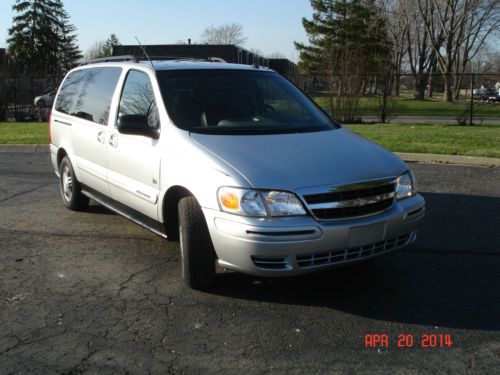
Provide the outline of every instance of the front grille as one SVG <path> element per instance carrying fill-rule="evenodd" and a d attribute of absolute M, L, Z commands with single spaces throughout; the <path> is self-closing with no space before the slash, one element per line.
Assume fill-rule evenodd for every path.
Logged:
<path fill-rule="evenodd" d="M 286 269 L 287 267 L 287 263 L 285 258 L 283 257 L 260 257 L 252 256 L 252 260 L 255 265 L 256 266 L 260 268 L 267 269 Z"/>
<path fill-rule="evenodd" d="M 394 202 L 396 185 L 394 181 L 378 181 L 348 186 L 337 187 L 337 191 L 333 191 L 315 194 L 305 194 L 303 197 L 312 213 L 318 220 L 327 220 L 348 218 L 367 215 L 383 211 L 391 207 Z"/>
<path fill-rule="evenodd" d="M 366 258 L 378 254 L 388 252 L 407 245 L 413 234 L 408 234 L 395 238 L 359 247 L 336 250 L 319 253 L 300 255 L 296 255 L 296 263 L 301 268 L 306 268 L 324 265 L 328 265 L 353 260 Z"/>
<path fill-rule="evenodd" d="M 319 209 L 313 210 L 313 213 L 318 219 L 323 220 L 335 219 L 362 216 L 382 211 L 392 206 L 393 202 L 393 198 L 374 203 L 362 206 L 355 206 L 339 208 L 323 209 Z"/>

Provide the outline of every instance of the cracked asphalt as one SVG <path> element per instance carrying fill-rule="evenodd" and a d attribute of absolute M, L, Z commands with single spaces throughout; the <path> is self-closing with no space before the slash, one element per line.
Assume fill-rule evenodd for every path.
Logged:
<path fill-rule="evenodd" d="M 50 167 L 48 153 L 0 153 L 0 373 L 56 373 L 75 374 L 85 372 L 104 374 L 135 373 L 288 373 L 492 373 L 500 367 L 500 169 L 428 164 L 412 164 L 427 204 L 427 215 L 415 244 L 409 248 L 365 264 L 336 269 L 314 275 L 287 279 L 264 279 L 228 272 L 219 273 L 216 286 L 207 293 L 187 289 L 181 282 L 178 243 L 166 241 L 97 205 L 84 213 L 75 213 L 65 209 L 60 201 L 56 178 Z M 420 348 L 422 334 L 450 334 L 453 342 L 451 347 Z M 366 334 L 388 334 L 390 347 L 365 348 Z M 398 348 L 399 334 L 414 334 L 414 348 Z"/>

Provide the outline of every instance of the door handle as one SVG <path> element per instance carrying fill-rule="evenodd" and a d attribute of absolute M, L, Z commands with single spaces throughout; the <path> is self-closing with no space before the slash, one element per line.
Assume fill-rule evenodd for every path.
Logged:
<path fill-rule="evenodd" d="M 97 136 L 97 141 L 102 144 L 104 144 L 105 140 L 105 136 L 104 132 L 100 131 Z"/>
<path fill-rule="evenodd" d="M 108 142 L 109 145 L 115 148 L 117 147 L 118 141 L 118 137 L 116 135 L 112 134 L 113 135 L 110 135 Z"/>

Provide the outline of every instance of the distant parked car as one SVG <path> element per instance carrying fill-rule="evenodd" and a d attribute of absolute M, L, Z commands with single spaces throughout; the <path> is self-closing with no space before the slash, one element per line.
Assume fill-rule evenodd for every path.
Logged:
<path fill-rule="evenodd" d="M 34 101 L 34 105 L 41 108 L 46 107 L 51 107 L 53 103 L 56 92 L 52 91 L 48 93 L 40 96 L 35 97 Z"/>
<path fill-rule="evenodd" d="M 500 94 L 497 92 L 493 90 L 489 90 L 481 96 L 481 100 L 484 102 L 488 102 L 491 103 L 500 102 Z"/>
<path fill-rule="evenodd" d="M 500 94 L 490 94 L 487 101 L 491 103 L 493 103 L 500 102 Z"/>

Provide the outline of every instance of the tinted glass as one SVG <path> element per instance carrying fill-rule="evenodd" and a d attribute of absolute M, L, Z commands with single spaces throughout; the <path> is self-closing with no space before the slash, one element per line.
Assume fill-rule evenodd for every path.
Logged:
<path fill-rule="evenodd" d="M 119 116 L 126 115 L 143 115 L 148 117 L 148 125 L 154 128 L 159 126 L 159 115 L 155 101 L 151 82 L 147 74 L 133 70 L 128 73 L 122 93 L 119 109 Z"/>
<path fill-rule="evenodd" d="M 84 70 L 78 70 L 69 74 L 64 81 L 57 97 L 55 109 L 61 113 L 71 114 L 73 106 L 78 96 L 82 81 L 82 78 L 85 72 Z"/>
<path fill-rule="evenodd" d="M 79 70 L 72 73 L 65 79 L 56 103 L 56 109 L 61 112 L 107 126 L 112 96 L 121 73 L 121 68 L 109 67 L 94 68 Z"/>
<path fill-rule="evenodd" d="M 291 83 L 276 73 L 230 70 L 173 70 L 158 72 L 160 84 L 169 115 L 175 124 L 183 129 L 195 132 L 227 134 L 243 134 L 320 131 L 333 129 L 335 125 L 316 105 Z"/>

